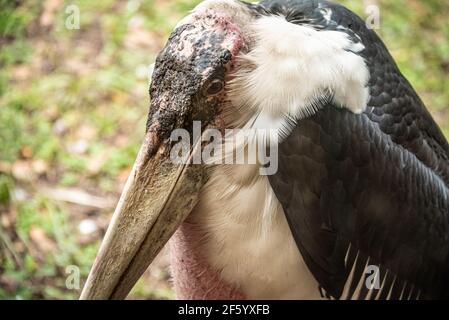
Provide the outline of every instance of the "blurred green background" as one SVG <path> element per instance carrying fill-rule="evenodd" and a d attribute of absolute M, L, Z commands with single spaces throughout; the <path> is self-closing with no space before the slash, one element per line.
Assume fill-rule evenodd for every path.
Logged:
<path fill-rule="evenodd" d="M 65 283 L 72 274 L 68 266 L 76 266 L 80 273 L 80 288 L 85 279 L 143 136 L 148 106 L 148 69 L 176 22 L 200 1 L 196 0 L 50 0 L 40 1 L 0 0 L 0 299 L 54 299 L 77 298 L 80 292 L 74 282 Z M 440 0 L 348 0 L 340 1 L 366 19 L 366 7 L 373 4 L 380 6 L 380 34 L 402 70 L 418 92 L 448 137 L 449 130 L 449 2 Z M 167 253 L 163 251 L 132 292 L 131 298 L 174 298 L 169 282 Z M 72 12 L 70 4 L 80 9 L 80 29 L 66 29 L 66 20 Z"/>

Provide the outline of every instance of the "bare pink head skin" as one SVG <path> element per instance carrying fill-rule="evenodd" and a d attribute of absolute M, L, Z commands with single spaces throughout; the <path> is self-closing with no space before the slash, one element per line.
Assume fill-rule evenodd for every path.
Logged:
<path fill-rule="evenodd" d="M 196 11 L 184 19 L 176 28 L 171 35 L 165 47 L 159 54 L 156 60 L 150 89 L 151 105 L 147 126 L 147 131 L 155 133 L 161 140 L 168 138 L 173 130 L 179 128 L 190 130 L 194 121 L 201 121 L 203 127 L 210 126 L 217 126 L 221 118 L 221 108 L 226 97 L 224 87 L 229 75 L 234 68 L 237 55 L 246 48 L 240 29 L 232 22 L 232 18 L 223 13 L 209 9 Z"/>

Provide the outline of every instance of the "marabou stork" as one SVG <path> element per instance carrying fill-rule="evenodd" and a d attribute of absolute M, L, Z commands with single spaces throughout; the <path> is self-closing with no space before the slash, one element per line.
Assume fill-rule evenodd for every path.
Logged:
<path fill-rule="evenodd" d="M 209 0 L 201 3 L 178 24 L 157 58 L 150 88 L 151 103 L 145 139 L 81 296 L 86 299 L 123 299 L 170 237 L 172 279 L 177 297 L 191 299 L 317 299 L 323 297 L 339 299 L 422 299 L 449 298 L 449 145 L 419 97 L 401 73 L 381 40 L 361 19 L 343 6 L 320 0 L 265 0 L 256 5 L 235 0 Z M 195 121 L 201 121 L 201 129 L 214 128 L 222 131 L 229 128 L 275 129 L 278 133 L 277 170 L 272 174 L 264 174 L 260 156 L 254 164 L 208 163 L 193 164 L 192 157 L 205 148 L 204 140 L 194 140 L 187 152 L 188 160 L 176 164 L 169 155 L 175 145 L 170 136 L 174 129 L 182 128 L 192 135 Z M 369 275 L 375 275 L 378 285 L 367 286 Z M 365 271 L 375 265 L 375 273 Z"/>

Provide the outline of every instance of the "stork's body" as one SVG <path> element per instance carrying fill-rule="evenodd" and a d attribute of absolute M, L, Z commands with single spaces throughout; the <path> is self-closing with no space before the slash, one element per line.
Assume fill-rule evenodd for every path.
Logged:
<path fill-rule="evenodd" d="M 190 216 L 171 241 L 172 269 L 173 281 L 178 298 L 184 299 L 228 299 L 237 298 L 258 299 L 317 299 L 321 298 L 318 284 L 308 269 L 299 252 L 292 236 L 281 205 L 272 191 L 267 176 L 260 176 L 254 168 L 228 166 L 215 168 L 209 181 L 204 187 L 197 205 Z M 193 286 L 201 290 L 192 290 Z M 185 261 L 189 261 L 187 268 Z"/>
<path fill-rule="evenodd" d="M 202 3 L 178 25 L 156 61 L 150 93 L 152 100 L 145 140 L 83 293 L 83 298 L 123 298 L 157 253 L 178 228 L 171 242 L 172 273 L 175 290 L 180 298 L 209 299 L 316 299 L 324 297 L 362 299 L 449 298 L 449 145 L 416 93 L 402 75 L 380 39 L 364 22 L 344 7 L 324 1 L 300 0 L 269 0 L 251 5 L 235 0 L 210 0 Z M 244 141 L 243 150 L 266 150 L 257 143 L 264 141 L 277 156 L 269 162 L 258 152 L 255 163 L 231 164 L 226 161 L 238 156 L 239 144 L 195 165 L 196 156 L 211 149 L 203 143 L 211 137 L 205 133 L 186 149 L 175 145 L 181 135 L 172 135 L 178 127 L 195 136 L 195 121 L 201 121 L 201 129 L 213 128 L 218 136 L 229 140 L 226 129 L 249 129 L 257 132 Z M 266 134 L 274 129 L 277 135 Z"/>

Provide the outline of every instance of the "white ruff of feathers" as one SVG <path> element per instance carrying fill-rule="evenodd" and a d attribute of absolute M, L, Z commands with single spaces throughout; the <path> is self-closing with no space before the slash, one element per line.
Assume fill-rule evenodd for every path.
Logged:
<path fill-rule="evenodd" d="M 283 16 L 270 16 L 259 18 L 249 25 L 250 40 L 253 45 L 251 49 L 238 57 L 239 67 L 228 87 L 232 105 L 257 115 L 258 119 L 254 123 L 254 128 L 271 128 L 276 122 L 282 132 L 288 133 L 291 121 L 278 121 L 282 119 L 299 119 L 311 116 L 323 105 L 322 101 L 332 102 L 338 106 L 346 108 L 357 114 L 362 113 L 365 109 L 369 100 L 369 90 L 367 86 L 369 75 L 364 59 L 357 54 L 365 48 L 361 43 L 354 44 L 346 33 L 338 31 L 315 30 L 312 26 L 297 25 L 289 22 Z"/>

